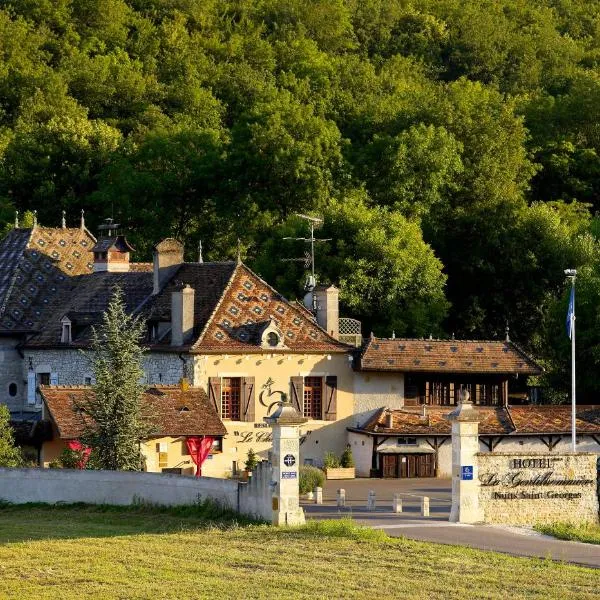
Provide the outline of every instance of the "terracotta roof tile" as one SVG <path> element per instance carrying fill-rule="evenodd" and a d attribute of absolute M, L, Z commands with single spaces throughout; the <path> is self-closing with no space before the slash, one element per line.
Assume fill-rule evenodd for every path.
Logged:
<path fill-rule="evenodd" d="M 533 375 L 542 373 L 542 368 L 513 343 L 509 341 L 443 340 L 408 339 L 383 339 L 371 338 L 362 351 L 358 369 L 364 371 L 434 372 L 471 373 L 493 373 Z"/>
<path fill-rule="evenodd" d="M 204 390 L 200 388 L 190 388 L 185 392 L 178 386 L 155 386 L 147 390 L 143 397 L 143 401 L 153 415 L 153 422 L 156 428 L 156 432 L 153 437 L 164 436 L 178 436 L 207 435 L 222 436 L 228 432 L 210 402 Z M 89 394 L 93 394 L 91 387 L 77 386 L 39 386 L 42 396 L 62 439 L 75 439 L 81 436 L 84 428 L 84 414 L 73 409 L 75 405 L 82 405 Z"/>
<path fill-rule="evenodd" d="M 500 407 L 476 406 L 481 420 L 478 431 L 484 435 L 525 435 L 531 434 L 550 435 L 565 434 L 570 432 L 571 406 L 546 406 L 531 405 Z M 457 407 L 433 407 L 427 406 L 423 414 L 423 407 L 407 408 L 396 410 L 380 409 L 360 430 L 371 434 L 410 435 L 451 435 L 451 424 L 445 417 Z M 577 410 L 576 428 L 578 433 L 587 433 L 600 434 L 600 407 L 592 406 L 579 406 Z M 392 417 L 391 428 L 389 421 L 390 413 Z"/>

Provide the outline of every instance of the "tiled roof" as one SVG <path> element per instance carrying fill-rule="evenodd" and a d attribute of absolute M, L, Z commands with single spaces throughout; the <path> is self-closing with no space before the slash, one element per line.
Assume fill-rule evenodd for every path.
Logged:
<path fill-rule="evenodd" d="M 270 286 L 244 265 L 240 263 L 235 270 L 213 314 L 198 340 L 193 346 L 194 351 L 247 351 L 260 348 L 260 334 L 270 322 L 281 332 L 285 349 L 293 351 L 315 352 L 347 352 L 349 347 L 332 338 L 309 317 L 306 312 L 284 298 Z M 270 352 L 277 351 L 269 348 Z"/>
<path fill-rule="evenodd" d="M 44 323 L 47 315 L 59 295 L 65 289 L 71 277 L 92 273 L 93 257 L 91 250 L 96 240 L 87 230 L 79 228 L 49 228 L 37 226 L 29 229 L 15 229 L 9 232 L 0 243 L 0 330 L 5 332 L 34 330 Z"/>
<path fill-rule="evenodd" d="M 527 435 L 531 434 L 546 435 L 566 434 L 570 432 L 571 406 L 550 406 L 530 405 L 501 407 L 477 406 L 476 409 L 481 420 L 479 427 L 480 435 Z M 377 412 L 360 430 L 368 433 L 386 435 L 451 435 L 451 424 L 445 417 L 457 407 L 427 407 L 423 413 L 423 407 L 406 407 L 402 409 L 390 411 L 384 408 Z M 600 434 L 600 408 L 593 406 L 581 406 L 577 408 L 576 428 L 578 433 Z M 389 415 L 392 414 L 392 423 L 390 428 Z"/>
<path fill-rule="evenodd" d="M 370 338 L 362 352 L 358 369 L 364 371 L 375 371 L 469 373 L 494 374 L 492 373 L 532 375 L 541 373 L 543 369 L 513 343 L 509 341 L 443 340 L 409 339 L 386 339 Z"/>
<path fill-rule="evenodd" d="M 228 284 L 237 264 L 233 262 L 208 262 L 204 263 L 183 263 L 157 295 L 150 298 L 142 310 L 144 317 L 152 321 L 171 322 L 171 294 L 175 291 L 180 291 L 183 284 L 188 284 L 195 290 L 194 301 L 194 327 L 193 338 L 197 339 L 209 319 Z M 161 341 L 166 344 L 170 343 L 170 337 L 168 336 Z"/>
<path fill-rule="evenodd" d="M 185 392 L 178 386 L 156 386 L 148 389 L 144 394 L 143 402 L 153 416 L 152 421 L 155 427 L 153 437 L 164 436 L 183 436 L 202 435 L 223 436 L 228 432 L 210 402 L 204 390 L 200 388 L 190 388 Z M 92 391 L 91 387 L 77 386 L 39 386 L 42 396 L 62 439 L 75 439 L 81 436 L 84 428 L 84 414 L 75 410 L 73 406 L 81 406 Z"/>
<path fill-rule="evenodd" d="M 68 285 L 53 303 L 51 312 L 47 315 L 45 326 L 27 340 L 25 347 L 86 347 L 91 339 L 91 326 L 98 325 L 102 322 L 102 314 L 107 308 L 116 286 L 123 290 L 127 311 L 131 313 L 152 293 L 153 277 L 151 272 L 109 272 L 103 271 L 70 279 Z M 71 345 L 61 343 L 61 318 L 66 315 L 72 322 L 72 337 L 73 341 Z"/>

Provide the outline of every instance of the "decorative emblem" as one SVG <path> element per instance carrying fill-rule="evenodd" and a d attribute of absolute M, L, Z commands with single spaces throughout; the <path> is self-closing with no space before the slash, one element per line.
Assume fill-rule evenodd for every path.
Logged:
<path fill-rule="evenodd" d="M 273 379 L 269 377 L 267 381 L 262 385 L 262 390 L 259 395 L 259 401 L 261 405 L 267 408 L 267 416 L 271 414 L 272 409 L 281 402 L 286 404 L 287 400 L 287 395 L 285 392 L 278 390 L 273 390 L 271 389 L 274 383 L 275 383 Z M 279 393 L 279 400 L 271 401 L 267 399 Z"/>

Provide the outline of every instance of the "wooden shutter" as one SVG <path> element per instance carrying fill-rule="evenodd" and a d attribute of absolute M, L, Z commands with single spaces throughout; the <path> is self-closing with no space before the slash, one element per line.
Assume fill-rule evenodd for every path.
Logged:
<path fill-rule="evenodd" d="M 36 375 L 33 371 L 29 371 L 27 381 L 27 403 L 32 405 L 36 403 Z"/>
<path fill-rule="evenodd" d="M 337 418 L 337 376 L 327 376 L 325 379 L 325 384 L 323 408 L 323 419 L 329 421 L 335 421 Z"/>
<path fill-rule="evenodd" d="M 290 387 L 291 399 L 292 403 L 301 415 L 303 415 L 303 382 L 304 378 L 301 376 L 295 376 L 290 378 Z"/>
<path fill-rule="evenodd" d="M 209 399 L 213 404 L 216 411 L 219 416 L 221 416 L 221 381 L 219 377 L 209 377 Z"/>
<path fill-rule="evenodd" d="M 251 422 L 255 421 L 255 377 L 244 377 L 242 380 L 242 403 L 241 410 L 242 414 L 241 417 L 243 421 Z"/>

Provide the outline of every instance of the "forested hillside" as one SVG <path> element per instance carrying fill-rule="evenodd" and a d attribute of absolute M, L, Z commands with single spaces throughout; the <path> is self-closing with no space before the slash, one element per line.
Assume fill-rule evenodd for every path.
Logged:
<path fill-rule="evenodd" d="M 600 198 L 600 2 L 591 0 L 25 0 L 0 3 L 0 220 L 12 223 L 15 211 L 37 210 L 41 224 L 59 224 L 63 209 L 72 224 L 84 208 L 92 231 L 104 216 L 113 216 L 126 227 L 140 260 L 149 259 L 151 244 L 167 234 L 184 239 L 190 260 L 202 239 L 205 259 L 234 258 L 239 237 L 244 260 L 289 297 L 302 294 L 303 266 L 279 260 L 302 255 L 303 244 L 281 238 L 306 234 L 306 225 L 293 216 L 298 210 L 326 217 L 319 235 L 333 240 L 318 247 L 317 268 L 321 280 L 340 284 L 344 315 L 362 319 L 365 331 L 381 335 L 502 337 L 507 321 L 513 338 L 543 358 L 549 371 L 546 381 L 561 386 L 567 375 L 569 346 L 564 329 L 566 306 L 563 268 L 579 268 L 578 293 L 579 386 L 592 396 L 600 387 L 600 282 L 599 223 L 595 217 Z"/>

